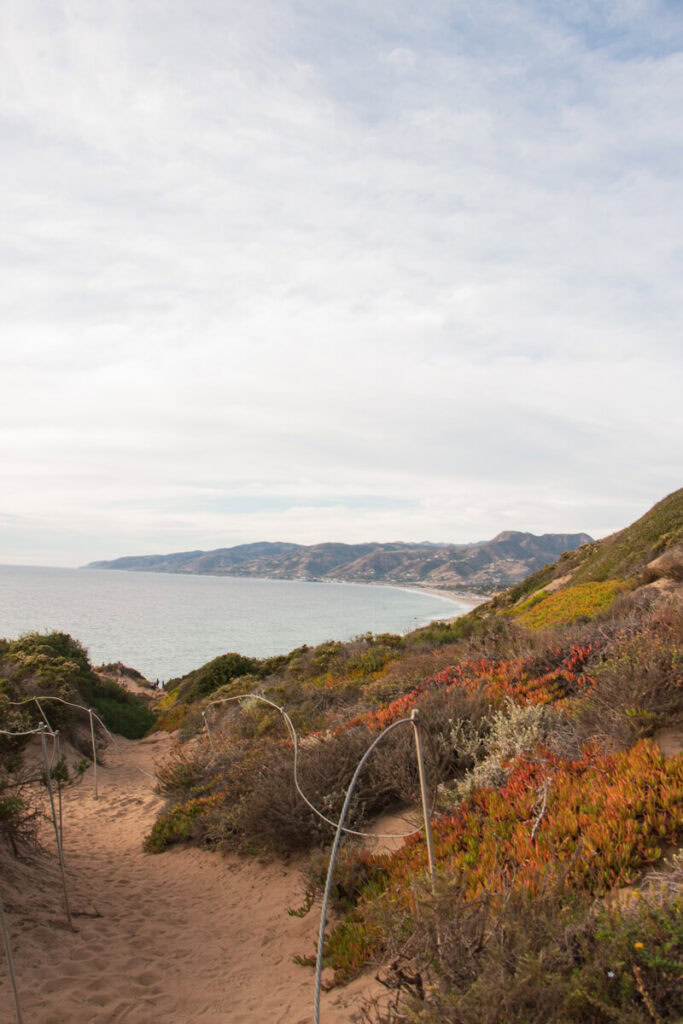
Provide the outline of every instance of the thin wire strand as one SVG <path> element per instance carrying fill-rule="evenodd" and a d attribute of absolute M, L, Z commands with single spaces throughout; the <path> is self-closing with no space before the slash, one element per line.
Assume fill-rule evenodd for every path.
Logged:
<path fill-rule="evenodd" d="M 22 706 L 32 701 L 36 703 L 52 734 L 54 733 L 48 721 L 40 704 L 40 701 L 49 700 L 57 701 L 65 705 L 79 709 L 89 715 L 90 709 L 56 696 L 48 695 L 43 695 L 39 698 L 35 696 L 28 697 L 20 701 L 9 701 L 8 703 L 13 706 Z M 98 722 L 115 746 L 120 747 L 118 738 L 114 736 L 104 723 L 98 714 L 93 711 L 93 716 Z M 156 780 L 156 776 L 148 772 L 144 769 L 136 765 L 132 766 L 138 771 L 151 779 Z M 41 730 L 32 730 L 25 735 L 36 733 Z M 10 735 L 24 735 L 19 733 Z"/>
<path fill-rule="evenodd" d="M 402 724 L 414 724 L 410 718 L 399 719 L 387 726 L 372 742 L 357 765 L 346 793 L 343 808 L 338 822 L 333 821 L 316 808 L 303 791 L 298 778 L 299 741 L 293 722 L 283 707 L 258 694 L 246 693 L 209 702 L 208 707 L 245 699 L 255 699 L 275 709 L 283 717 L 294 748 L 294 781 L 297 792 L 309 808 L 322 820 L 337 830 L 330 858 L 321 914 L 316 971 L 314 1002 L 314 1014 L 315 1024 L 319 1023 L 320 1011 L 320 995 L 326 919 L 335 862 L 342 834 L 346 833 L 365 838 L 406 838 L 422 831 L 424 825 L 403 834 L 369 833 L 345 828 L 343 822 L 348 811 L 356 782 L 365 763 L 379 742 L 392 730 Z M 53 740 L 53 763 L 57 748 L 58 739 L 36 697 L 29 697 L 21 702 L 8 702 L 17 707 L 35 700 L 45 722 L 39 728 L 20 732 L 0 730 L 0 734 L 10 736 L 21 736 L 41 734 L 41 738 L 49 734 Z M 118 747 L 118 740 L 110 731 L 99 716 L 92 710 L 60 698 L 47 696 L 40 699 L 51 699 L 81 710 L 95 718 L 114 744 Z M 57 841 L 63 874 L 63 861 L 61 857 L 61 836 L 57 832 Z M 66 883 L 63 877 L 67 915 L 70 920 Z M 209 741 L 211 736 L 206 714 L 202 711 Z M 139 771 L 153 779 L 154 775 L 136 766 Z M 49 788 L 52 764 L 47 772 Z M 44 757 L 47 766 L 47 754 L 44 746 Z"/>
<path fill-rule="evenodd" d="M 57 701 L 69 706 L 77 708 L 81 710 L 89 711 L 89 709 L 81 705 L 66 700 L 54 695 L 41 695 L 40 697 L 36 696 L 29 696 L 20 701 L 9 701 L 8 704 L 15 706 L 19 706 L 33 701 L 37 703 L 40 710 L 40 701 L 49 700 Z"/>
<path fill-rule="evenodd" d="M 348 788 L 337 828 L 329 862 L 320 919 L 318 945 L 316 961 L 316 972 L 314 996 L 314 1024 L 319 1024 L 320 1014 L 320 999 L 321 981 L 324 953 L 325 930 L 328 906 L 330 898 L 336 858 L 339 848 L 343 829 L 343 822 L 348 811 L 356 782 L 365 763 L 375 748 L 386 735 L 395 728 L 403 724 L 413 724 L 413 720 L 409 718 L 402 718 L 390 724 L 377 736 L 358 763 Z"/>
<path fill-rule="evenodd" d="M 255 699 L 272 707 L 280 713 L 284 719 L 294 747 L 294 781 L 296 790 L 305 803 L 317 816 L 331 827 L 336 828 L 338 823 L 327 817 L 313 804 L 302 790 L 298 775 L 299 751 L 299 742 L 295 727 L 285 709 L 259 694 L 246 693 L 209 702 L 208 707 L 249 698 Z M 361 838 L 380 839 L 403 839 L 422 832 L 423 826 L 421 825 L 410 831 L 402 833 L 371 833 L 345 828 L 344 832 Z M 90 714 L 90 709 L 59 697 L 46 695 L 40 697 L 40 700 L 55 700 Z M 119 742 L 105 725 L 99 715 L 93 712 L 94 716 L 115 745 L 119 747 Z M 34 700 L 45 717 L 37 697 L 32 696 L 21 701 L 7 702 L 14 706 L 21 706 Z M 156 781 L 156 776 L 138 766 L 134 766 L 139 772 Z"/>
<path fill-rule="evenodd" d="M 12 732 L 2 729 L 0 729 L 0 734 L 8 736 L 22 736 L 38 734 L 42 731 L 42 725 L 41 728 L 24 731 Z"/>
<path fill-rule="evenodd" d="M 297 792 L 309 808 L 322 820 L 335 829 L 338 827 L 338 822 L 332 820 L 325 815 L 311 802 L 303 791 L 299 782 L 298 774 L 299 746 L 297 733 L 290 717 L 285 710 L 274 702 L 258 694 L 249 693 L 220 699 L 209 703 L 207 707 L 228 702 L 249 698 L 254 698 L 276 709 L 284 719 L 294 746 L 294 781 Z M 344 832 L 361 838 L 382 839 L 403 839 L 417 834 L 422 831 L 425 826 L 421 825 L 411 831 L 399 834 L 393 833 L 370 833 L 347 828 L 343 828 Z"/>

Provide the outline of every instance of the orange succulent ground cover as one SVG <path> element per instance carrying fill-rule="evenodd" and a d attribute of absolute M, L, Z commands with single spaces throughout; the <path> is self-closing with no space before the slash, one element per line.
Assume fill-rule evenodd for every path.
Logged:
<path fill-rule="evenodd" d="M 566 761 L 540 751 L 537 759 L 516 759 L 504 788 L 479 790 L 453 813 L 434 823 L 435 854 L 439 873 L 446 879 L 460 879 L 467 899 L 476 899 L 484 893 L 502 893 L 512 885 L 536 894 L 550 874 L 565 867 L 567 885 L 600 894 L 614 886 L 634 882 L 643 866 L 661 857 L 661 844 L 679 842 L 683 821 L 683 757 L 666 760 L 651 740 L 642 740 L 628 751 L 617 755 L 588 749 L 580 760 Z M 423 838 L 415 836 L 394 854 L 362 857 L 368 882 L 356 907 L 331 934 L 326 945 L 327 963 L 336 969 L 338 982 L 362 967 L 369 957 L 382 951 L 382 933 L 371 907 L 381 892 L 384 905 L 404 905 L 415 885 L 425 881 L 426 855 Z M 539 791 L 547 786 L 547 803 L 541 817 Z"/>
<path fill-rule="evenodd" d="M 392 722 L 408 715 L 426 693 L 436 690 L 447 693 L 459 688 L 469 693 L 484 692 L 494 707 L 507 697 L 520 704 L 555 704 L 564 698 L 593 689 L 594 679 L 583 670 L 589 660 L 599 649 L 595 642 L 576 642 L 565 655 L 559 647 L 554 652 L 555 665 L 540 672 L 534 669 L 533 657 L 508 660 L 475 659 L 451 666 L 421 683 L 408 693 L 375 711 L 358 716 L 347 723 L 345 728 L 362 723 L 379 732 Z"/>

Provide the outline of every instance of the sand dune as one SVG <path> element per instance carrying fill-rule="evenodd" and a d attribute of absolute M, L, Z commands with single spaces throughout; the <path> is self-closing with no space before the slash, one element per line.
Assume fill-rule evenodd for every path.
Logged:
<path fill-rule="evenodd" d="M 189 848 L 158 855 L 143 854 L 141 842 L 161 804 L 148 774 L 171 745 L 168 736 L 159 734 L 138 742 L 120 740 L 99 772 L 100 799 L 94 801 L 89 772 L 82 785 L 64 795 L 64 845 L 76 933 L 68 930 L 62 906 L 53 835 L 44 830 L 44 851 L 28 862 L 2 856 L 0 885 L 10 930 L 25 1024 L 162 1024 L 271 1022 L 275 1024 L 309 1024 L 313 1019 L 313 971 L 291 963 L 294 954 L 312 952 L 319 919 L 313 910 L 304 920 L 287 916 L 286 909 L 302 902 L 297 866 L 244 860 Z M 380 989 L 369 975 L 323 996 L 321 1024 L 353 1021 L 362 997 Z M 0 958 L 0 1024 L 11 1024 L 15 1019 L 4 958 Z"/>

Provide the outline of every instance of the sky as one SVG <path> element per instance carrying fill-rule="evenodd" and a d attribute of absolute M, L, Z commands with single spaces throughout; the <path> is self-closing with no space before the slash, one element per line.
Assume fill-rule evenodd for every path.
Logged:
<path fill-rule="evenodd" d="M 257 540 L 475 542 L 507 529 L 604 535 L 630 523 L 681 483 L 681 372 L 683 237 L 683 5 L 652 0 L 421 0 L 192 0 L 2 0 L 0 18 L 0 562 L 70 566 L 119 555 L 205 549 Z"/>

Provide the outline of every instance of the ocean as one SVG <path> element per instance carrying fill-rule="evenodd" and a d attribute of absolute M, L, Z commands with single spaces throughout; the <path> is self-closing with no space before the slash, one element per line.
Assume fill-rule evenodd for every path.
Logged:
<path fill-rule="evenodd" d="M 400 587 L 290 581 L 101 570 L 15 566 L 0 566 L 0 635 L 12 639 L 25 632 L 58 630 L 70 633 L 87 647 L 93 664 L 119 661 L 142 672 L 147 678 L 167 680 L 183 674 L 230 650 L 258 658 L 283 653 L 303 644 L 314 645 L 331 639 L 344 641 L 366 632 L 404 633 L 434 620 L 464 614 L 473 604 Z"/>

